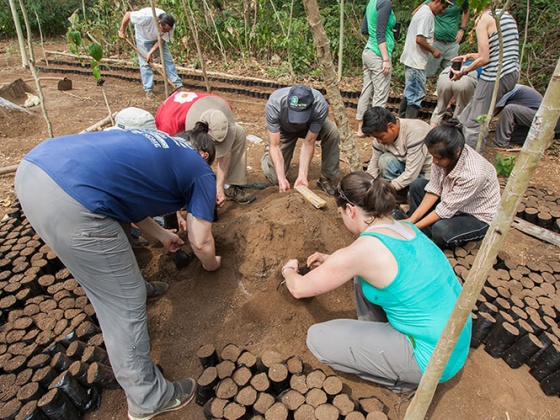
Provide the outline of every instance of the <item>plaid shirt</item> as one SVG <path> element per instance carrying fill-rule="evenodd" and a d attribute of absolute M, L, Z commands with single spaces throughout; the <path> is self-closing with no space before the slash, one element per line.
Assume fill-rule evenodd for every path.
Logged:
<path fill-rule="evenodd" d="M 437 215 L 443 219 L 450 218 L 457 214 L 470 214 L 489 225 L 497 211 L 500 200 L 500 188 L 495 169 L 491 163 L 466 144 L 455 167 L 450 173 L 446 175 L 444 169 L 433 164 L 431 178 L 425 188 L 426 192 L 433 193 L 441 198 L 435 210 Z"/>

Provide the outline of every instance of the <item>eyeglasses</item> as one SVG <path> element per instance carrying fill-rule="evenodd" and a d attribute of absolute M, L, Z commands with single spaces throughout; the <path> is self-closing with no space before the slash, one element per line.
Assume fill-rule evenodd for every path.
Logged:
<path fill-rule="evenodd" d="M 337 187 L 337 191 L 340 198 L 341 198 L 349 204 L 353 206 L 356 206 L 353 202 L 349 200 L 343 191 L 341 187 L 340 182 Z"/>

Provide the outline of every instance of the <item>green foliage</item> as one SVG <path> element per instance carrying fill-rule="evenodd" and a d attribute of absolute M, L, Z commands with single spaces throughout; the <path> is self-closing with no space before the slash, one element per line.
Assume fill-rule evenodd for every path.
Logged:
<path fill-rule="evenodd" d="M 33 33 L 38 34 L 38 25 L 35 13 L 37 14 L 41 27 L 44 36 L 50 36 L 62 34 L 66 31 L 67 25 L 67 17 L 71 15 L 76 8 L 81 7 L 81 0 L 25 0 L 24 3 L 26 7 L 30 26 Z M 16 33 L 8 0 L 0 0 L 0 38 L 14 37 Z M 19 2 L 16 1 L 20 21 L 23 25 L 23 18 L 19 9 Z M 86 0 L 86 7 L 89 7 L 96 2 L 94 0 Z"/>
<path fill-rule="evenodd" d="M 498 175 L 502 175 L 508 178 L 514 168 L 516 157 L 514 156 L 509 156 L 505 158 L 498 154 L 496 157 L 496 161 L 494 162 L 494 166 Z"/>
<path fill-rule="evenodd" d="M 70 26 L 67 31 L 66 36 L 69 49 L 72 53 L 77 54 L 84 52 L 91 57 L 90 64 L 93 76 L 96 78 L 98 85 L 102 85 L 103 81 L 102 82 L 101 72 L 99 68 L 99 63 L 103 56 L 103 52 L 102 48 L 88 31 L 88 25 L 84 22 L 80 22 L 78 11 L 75 11 L 68 19 Z"/>

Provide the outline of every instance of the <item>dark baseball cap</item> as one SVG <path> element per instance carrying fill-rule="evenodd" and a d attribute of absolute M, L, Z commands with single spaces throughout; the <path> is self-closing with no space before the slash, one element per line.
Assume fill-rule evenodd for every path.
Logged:
<path fill-rule="evenodd" d="M 289 91 L 288 96 L 288 119 L 290 123 L 306 123 L 309 121 L 312 111 L 312 106 L 314 102 L 314 97 L 312 89 L 305 85 L 294 85 Z"/>

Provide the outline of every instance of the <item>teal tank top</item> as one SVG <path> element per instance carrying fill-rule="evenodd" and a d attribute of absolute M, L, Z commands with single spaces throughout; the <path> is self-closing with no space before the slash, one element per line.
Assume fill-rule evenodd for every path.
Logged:
<path fill-rule="evenodd" d="M 359 277 L 365 298 L 372 303 L 380 306 L 385 310 L 389 322 L 394 328 L 407 336 L 413 348 L 414 354 L 421 371 L 423 373 L 462 288 L 449 262 L 441 250 L 426 236 L 411 224 L 416 234 L 414 238 L 405 240 L 374 232 L 365 231 L 359 236 L 371 236 L 380 240 L 394 256 L 398 265 L 397 275 L 389 285 L 383 288 L 376 288 Z M 471 335 L 471 318 L 469 317 L 439 382 L 449 380 L 462 368 L 468 355 Z"/>

